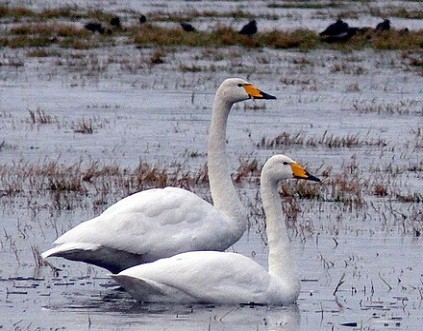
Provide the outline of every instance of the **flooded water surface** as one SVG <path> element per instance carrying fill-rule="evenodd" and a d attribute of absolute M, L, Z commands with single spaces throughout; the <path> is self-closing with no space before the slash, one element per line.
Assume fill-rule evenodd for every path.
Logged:
<path fill-rule="evenodd" d="M 416 63 L 422 54 L 396 51 L 316 49 L 307 51 L 231 46 L 217 49 L 181 47 L 161 48 L 163 63 L 152 65 L 149 59 L 157 50 L 154 46 L 141 48 L 117 42 L 109 47 L 82 50 L 60 49 L 57 55 L 42 57 L 29 56 L 27 48 L 1 48 L 0 85 L 0 328 L 7 330 L 410 330 L 419 330 L 423 324 L 423 267 L 421 262 L 423 221 L 423 71 Z M 270 155 L 284 153 L 301 163 L 324 182 L 295 188 L 300 184 L 294 182 L 281 186 L 281 200 L 302 285 L 299 302 L 291 307 L 139 304 L 113 282 L 104 269 L 52 257 L 45 265 L 38 254 L 49 248 L 58 236 L 83 221 L 94 217 L 125 196 L 158 183 L 137 180 L 140 169 L 167 173 L 167 184 L 186 187 L 210 201 L 208 183 L 200 180 L 205 171 L 208 128 L 215 89 L 227 77 L 245 78 L 278 99 L 273 101 L 249 101 L 235 105 L 229 117 L 227 149 L 238 191 L 249 213 L 249 228 L 240 241 L 228 250 L 249 256 L 267 268 L 267 247 L 264 218 L 258 192 L 258 170 Z M 312 28 L 318 31 L 337 16 L 333 11 L 289 9 L 267 6 L 263 13 L 279 15 L 298 23 L 310 19 Z M 139 9 L 138 2 L 128 1 L 123 9 L 111 3 L 109 8 L 134 19 L 131 10 L 142 12 L 189 10 L 199 2 L 181 1 L 172 9 L 165 2 Z M 421 20 L 397 20 L 397 27 L 422 28 Z M 228 1 L 218 8 L 249 10 L 245 3 Z M 355 22 L 370 24 L 378 19 L 364 15 Z M 263 28 L 272 28 L 276 21 L 263 18 Z M 22 5 L 42 8 L 42 3 L 21 1 Z M 209 27 L 211 20 L 204 19 L 198 26 Z M 401 3 L 412 8 L 414 2 Z M 216 9 L 209 1 L 204 6 Z M 3 29 L 13 22 L 3 22 Z"/>

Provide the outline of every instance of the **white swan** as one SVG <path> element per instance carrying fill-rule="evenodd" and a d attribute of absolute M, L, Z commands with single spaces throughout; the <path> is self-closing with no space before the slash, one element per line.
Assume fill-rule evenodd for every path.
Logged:
<path fill-rule="evenodd" d="M 61 236 L 53 243 L 57 246 L 41 254 L 43 259 L 53 256 L 89 263 L 105 268 L 114 273 L 138 264 L 150 262 L 184 252 L 200 250 L 225 250 L 238 240 L 246 229 L 246 212 L 238 196 L 231 179 L 229 167 L 225 151 L 227 119 L 231 108 L 234 103 L 250 99 L 275 99 L 275 97 L 261 91 L 256 87 L 242 79 L 231 78 L 224 81 L 217 90 L 214 102 L 208 144 L 208 172 L 212 197 L 214 206 L 189 191 L 178 188 L 169 187 L 162 189 L 152 189 L 139 192 L 121 200 L 104 211 L 101 215 L 78 225 Z"/>
<path fill-rule="evenodd" d="M 316 181 L 320 180 L 306 172 L 303 167 L 286 156 L 282 155 L 275 155 L 268 160 L 263 168 L 261 176 L 261 194 L 266 217 L 266 228 L 268 240 L 269 254 L 268 259 L 269 271 L 250 259 L 242 255 L 230 252 L 200 251 L 183 253 L 178 255 L 151 263 L 132 267 L 112 276 L 120 284 L 137 300 L 147 302 L 163 302 L 190 303 L 194 302 L 227 304 L 248 303 L 282 305 L 294 303 L 298 297 L 300 289 L 300 281 L 297 274 L 293 258 L 290 253 L 290 245 L 285 223 L 282 213 L 278 191 L 278 184 L 281 179 L 298 178 Z"/>

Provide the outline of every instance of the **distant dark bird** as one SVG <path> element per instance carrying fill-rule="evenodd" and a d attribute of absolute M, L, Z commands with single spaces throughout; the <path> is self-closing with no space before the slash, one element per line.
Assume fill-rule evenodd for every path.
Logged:
<path fill-rule="evenodd" d="M 147 21 L 147 17 L 145 15 L 141 14 L 139 18 L 139 23 L 142 24 L 146 23 Z"/>
<path fill-rule="evenodd" d="M 120 17 L 119 16 L 115 16 L 113 17 L 112 17 L 109 23 L 110 25 L 111 26 L 115 28 L 120 29 L 122 28 L 121 21 Z"/>
<path fill-rule="evenodd" d="M 101 23 L 94 22 L 90 22 L 86 24 L 85 23 L 84 28 L 94 33 L 99 32 L 97 33 L 103 34 L 105 33 L 105 29 Z"/>
<path fill-rule="evenodd" d="M 358 27 L 349 27 L 348 23 L 345 22 L 340 19 L 338 19 L 335 23 L 331 24 L 323 31 L 319 33 L 322 41 L 330 43 L 335 42 L 344 42 L 348 40 L 355 35 L 360 32 L 366 32 Z"/>
<path fill-rule="evenodd" d="M 360 28 L 356 27 L 348 27 L 348 29 L 344 32 L 340 33 L 336 35 L 328 35 L 321 37 L 321 40 L 328 43 L 340 42 L 344 42 L 349 40 L 352 37 L 358 33 L 362 32 Z"/>
<path fill-rule="evenodd" d="M 318 34 L 323 37 L 328 36 L 335 36 L 345 34 L 347 33 L 349 27 L 348 24 L 341 19 L 338 19 L 335 23 L 331 24 L 323 31 Z"/>
<path fill-rule="evenodd" d="M 197 31 L 191 24 L 183 22 L 180 22 L 180 24 L 184 31 L 189 32 L 195 32 Z"/>
<path fill-rule="evenodd" d="M 248 23 L 242 27 L 242 28 L 239 32 L 239 34 L 246 35 L 250 37 L 256 33 L 257 33 L 258 29 L 257 30 L 257 25 L 256 20 L 253 19 Z"/>
<path fill-rule="evenodd" d="M 376 29 L 375 27 L 375 31 L 386 31 L 390 30 L 390 20 L 388 19 L 384 19 L 384 21 L 377 24 Z"/>

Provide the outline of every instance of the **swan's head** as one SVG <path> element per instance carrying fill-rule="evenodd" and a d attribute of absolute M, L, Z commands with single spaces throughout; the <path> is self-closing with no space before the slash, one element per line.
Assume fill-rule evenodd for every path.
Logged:
<path fill-rule="evenodd" d="M 291 179 L 293 178 L 309 180 L 313 181 L 320 182 L 320 179 L 308 173 L 301 165 L 285 155 L 279 154 L 271 157 L 265 164 L 262 170 L 262 177 L 266 177 L 274 182 L 278 182 L 284 179 Z"/>
<path fill-rule="evenodd" d="M 242 79 L 238 78 L 229 78 L 224 81 L 219 87 L 216 94 L 217 98 L 225 101 L 230 103 L 234 103 L 250 99 L 275 99 L 277 98 L 262 91 L 258 88 L 252 84 Z"/>

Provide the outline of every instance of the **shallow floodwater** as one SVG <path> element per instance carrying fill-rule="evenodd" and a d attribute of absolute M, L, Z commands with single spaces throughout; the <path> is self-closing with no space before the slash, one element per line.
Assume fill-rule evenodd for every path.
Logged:
<path fill-rule="evenodd" d="M 44 58 L 29 57 L 26 50 L 2 49 L 0 57 L 0 225 L 0 328 L 23 330 L 118 330 L 418 330 L 423 324 L 423 267 L 421 263 L 423 220 L 423 97 L 423 74 L 404 53 L 393 51 L 364 51 L 344 52 L 325 50 L 308 51 L 230 48 L 213 50 L 181 48 L 166 52 L 164 64 L 152 66 L 144 62 L 155 50 L 117 44 L 112 48 L 82 51 L 61 50 L 61 55 Z M 132 191 L 113 184 L 112 176 L 99 187 L 89 182 L 84 183 L 85 191 L 57 198 L 51 191 L 37 191 L 28 179 L 30 170 L 54 164 L 63 168 L 77 165 L 84 169 L 93 164 L 133 169 L 143 162 L 172 171 L 178 169 L 194 173 L 205 165 L 207 133 L 215 89 L 223 79 L 232 76 L 245 77 L 265 91 L 277 96 L 277 100 L 264 102 L 249 101 L 237 105 L 231 113 L 228 125 L 228 151 L 234 174 L 242 163 L 256 159 L 260 165 L 271 155 L 282 152 L 302 163 L 314 174 L 328 181 L 332 178 L 345 179 L 346 200 L 336 199 L 333 187 L 322 185 L 320 199 L 308 199 L 297 196 L 283 198 L 292 245 L 302 282 L 302 289 L 297 305 L 289 307 L 196 305 L 139 305 L 118 288 L 103 269 L 61 259 L 49 259 L 51 266 L 39 264 L 38 253 L 50 248 L 57 236 L 83 221 L 93 217 Z M 238 185 L 241 198 L 251 212 L 248 232 L 230 250 L 251 257 L 267 268 L 267 247 L 256 178 L 247 178 Z M 313 17 L 316 30 L 327 22 L 310 11 L 296 11 L 290 17 Z M 283 133 L 289 134 L 291 143 L 283 145 L 265 143 Z M 31 118 L 30 113 L 39 110 L 53 118 L 48 124 Z M 94 128 L 91 134 L 80 133 L 76 129 L 83 121 Z M 206 199 L 210 198 L 207 188 L 193 186 L 193 190 Z M 339 142 L 352 137 L 357 142 L 351 146 Z M 178 2 L 182 10 L 198 2 Z M 138 10 L 137 2 L 128 1 L 126 6 Z M 200 71 L 182 69 L 190 66 L 197 67 Z M 32 6 L 43 6 L 37 1 L 30 1 Z M 234 2 L 223 3 L 232 9 Z M 26 169 L 27 178 L 18 169 Z"/>

